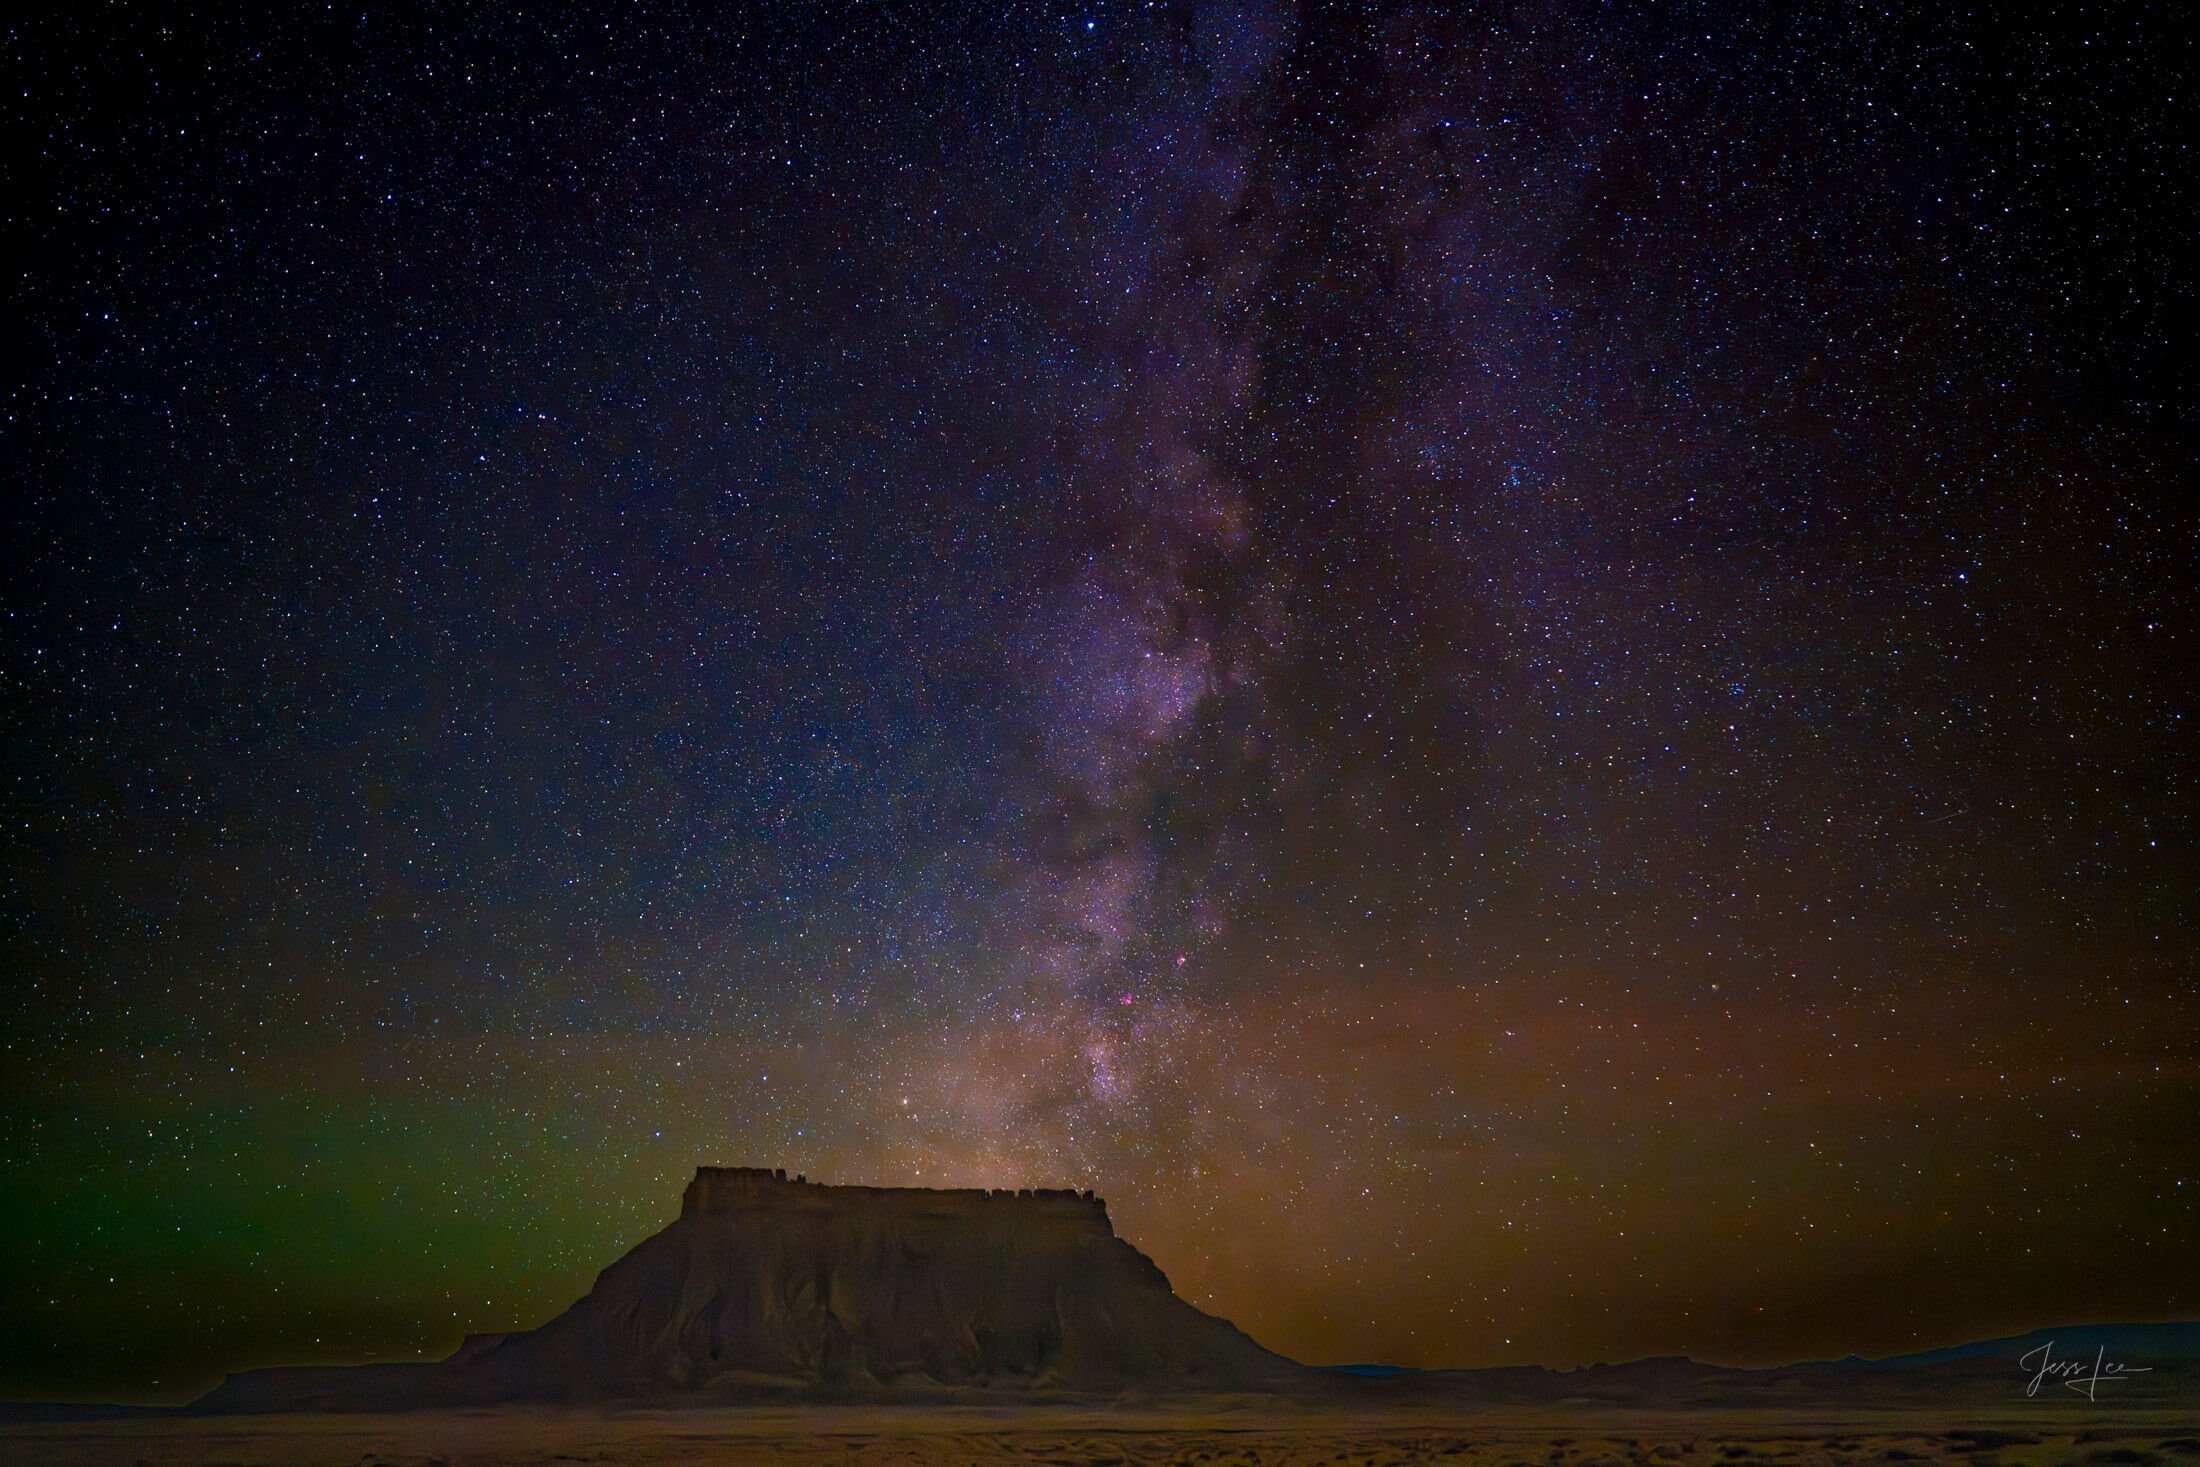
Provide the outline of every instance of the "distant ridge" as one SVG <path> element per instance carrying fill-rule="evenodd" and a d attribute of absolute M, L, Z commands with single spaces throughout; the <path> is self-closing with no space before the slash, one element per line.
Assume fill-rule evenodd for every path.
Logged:
<path fill-rule="evenodd" d="M 2094 1354 L 2098 1349 L 2114 1359 L 2200 1361 L 2200 1322 L 2178 1322 L 2075 1325 L 2035 1330 L 2025 1334 L 1973 1342 L 1875 1360 L 1848 1359 L 1839 1363 L 1883 1368 L 1925 1366 L 1985 1358 L 2018 1359 L 2044 1346 L 2051 1346 L 2057 1358 Z"/>

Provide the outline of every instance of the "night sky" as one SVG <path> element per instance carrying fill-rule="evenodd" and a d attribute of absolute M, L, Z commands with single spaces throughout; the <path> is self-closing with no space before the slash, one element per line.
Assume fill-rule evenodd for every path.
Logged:
<path fill-rule="evenodd" d="M 674 1212 L 696 1163 L 771 1165 L 834 1183 L 1091 1186 L 1184 1295 L 1301 1360 L 1561 1366 L 1671 1352 L 1734 1364 L 1904 1350 L 2067 1322 L 2200 1316 L 2200 918 L 2193 76 L 2171 7 L 1724 6 L 1110 4 L 227 10 L 59 4 L 4 31 L 4 548 L 0 548 L 0 1393 L 177 1400 L 249 1364 L 410 1357 L 547 1318 Z"/>

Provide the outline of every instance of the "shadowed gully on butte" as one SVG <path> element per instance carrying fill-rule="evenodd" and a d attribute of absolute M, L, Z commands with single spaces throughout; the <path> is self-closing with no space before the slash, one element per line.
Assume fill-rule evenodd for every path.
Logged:
<path fill-rule="evenodd" d="M 233 1375 L 199 1404 L 213 1410 L 332 1410 L 448 1404 L 666 1397 L 725 1397 L 878 1386 L 1093 1391 L 1150 1383 L 1203 1391 L 1275 1386 L 1316 1373 L 1262 1348 L 1236 1327 L 1177 1298 L 1159 1267 L 1114 1233 L 1103 1202 L 1088 1192 L 952 1190 L 817 1185 L 770 1169 L 704 1167 L 685 1190 L 680 1218 L 603 1271 L 589 1293 L 556 1319 L 531 1332 L 473 1337 L 447 1361 L 334 1368 L 276 1368 Z"/>

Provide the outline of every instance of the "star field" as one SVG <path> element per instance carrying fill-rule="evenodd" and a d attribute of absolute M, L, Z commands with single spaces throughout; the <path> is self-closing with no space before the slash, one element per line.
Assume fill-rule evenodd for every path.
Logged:
<path fill-rule="evenodd" d="M 6 39 L 7 329 L 0 913 L 0 1387 L 15 1396 L 180 1399 L 249 1364 L 415 1356 L 549 1317 L 670 1213 L 695 1164 L 768 1165 L 839 1183 L 1092 1187 L 1185 1296 L 1297 1359 L 1435 1365 L 1879 1355 L 2068 1322 L 2191 1317 L 2200 1214 L 2200 827 L 2194 824 L 2190 52 L 2143 8 L 2014 15 L 1677 7 L 1114 5 L 54 13 Z"/>

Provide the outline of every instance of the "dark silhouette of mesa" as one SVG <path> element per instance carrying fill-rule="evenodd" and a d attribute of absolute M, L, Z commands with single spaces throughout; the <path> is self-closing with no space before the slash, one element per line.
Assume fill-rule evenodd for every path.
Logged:
<path fill-rule="evenodd" d="M 2042 1331 L 1879 1361 L 1851 1359 L 1742 1370 L 1671 1356 L 1561 1370 L 1532 1366 L 1455 1370 L 1301 1366 L 1176 1296 L 1159 1267 L 1113 1231 L 1104 1203 L 1087 1191 L 829 1187 L 762 1168 L 701 1167 L 686 1190 L 679 1218 L 602 1271 L 589 1293 L 552 1321 L 527 1332 L 473 1336 L 444 1361 L 242 1371 L 186 1408 L 80 1408 L 114 1415 L 380 1411 L 451 1407 L 633 1401 L 705 1405 L 788 1399 L 853 1402 L 1130 1400 L 1243 1394 L 1376 1411 L 1515 1405 L 1741 1409 L 1979 1407 L 2083 1398 L 2090 1405 L 2155 1408 L 2200 1397 L 2200 1322 L 2100 1325 Z M 16 1408 L 19 1419 L 66 1419 L 77 1407 Z"/>
<path fill-rule="evenodd" d="M 432 1363 L 262 1369 L 233 1375 L 196 1405 L 212 1411 L 335 1410 L 628 1398 L 736 1398 L 768 1394 L 957 1388 L 1099 1392 L 1148 1383 L 1201 1391 L 1283 1387 L 1314 1372 L 1262 1348 L 1236 1327 L 1179 1299 L 1155 1263 L 1114 1233 L 1103 1201 L 1084 1191 L 829 1187 L 758 1167 L 701 1167 L 687 1188 L 679 1218 L 601 1272 L 590 1292 L 557 1318 L 530 1332 L 470 1337 L 454 1356 Z"/>

